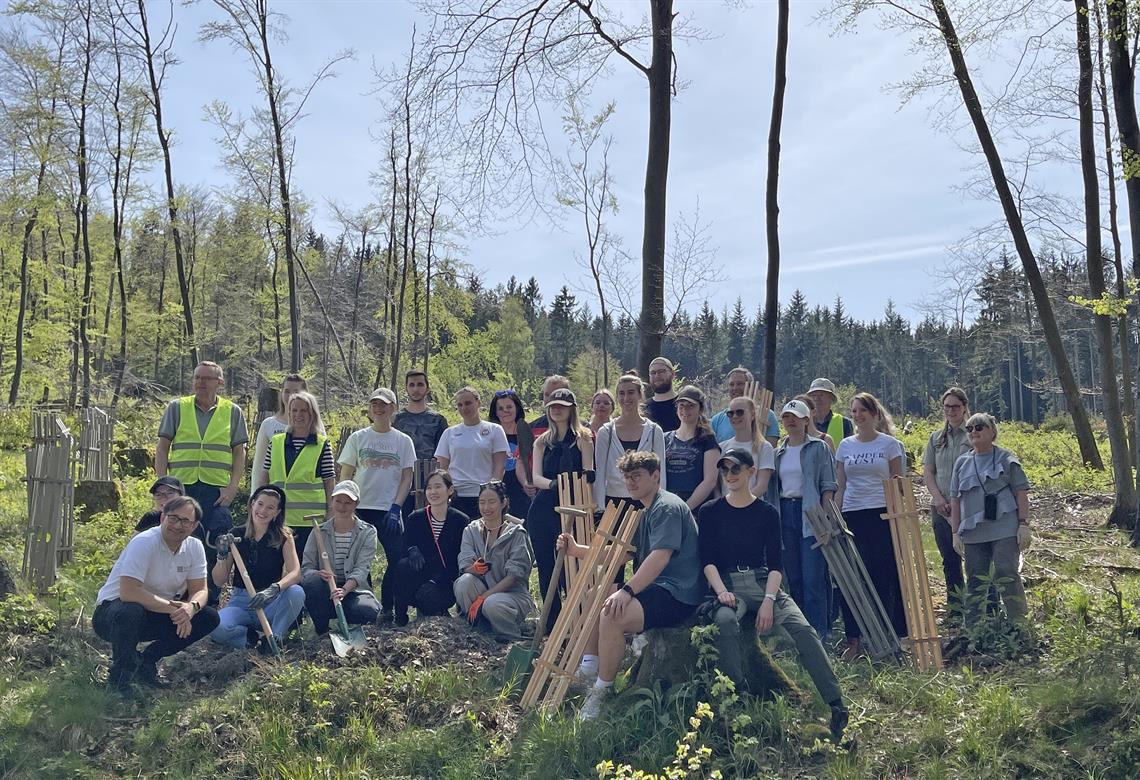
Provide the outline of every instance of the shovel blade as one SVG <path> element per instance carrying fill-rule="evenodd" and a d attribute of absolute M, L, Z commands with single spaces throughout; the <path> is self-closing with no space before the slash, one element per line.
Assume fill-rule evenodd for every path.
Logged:
<path fill-rule="evenodd" d="M 532 669 L 534 659 L 538 653 L 532 650 L 529 644 L 514 645 L 509 652 L 504 664 L 504 682 L 517 681 L 520 687 L 524 687 Z"/>
<path fill-rule="evenodd" d="M 339 657 L 345 657 L 354 651 L 360 652 L 365 650 L 367 646 L 367 641 L 362 628 L 358 627 L 348 628 L 347 635 L 336 631 L 330 631 L 329 635 L 331 639 L 334 651 Z"/>

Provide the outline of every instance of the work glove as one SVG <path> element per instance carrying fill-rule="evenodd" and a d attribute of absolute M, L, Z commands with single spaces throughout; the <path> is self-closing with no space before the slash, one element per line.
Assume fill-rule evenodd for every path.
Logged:
<path fill-rule="evenodd" d="M 231 547 L 236 538 L 230 533 L 220 534 L 216 539 L 217 560 L 224 560 L 230 556 Z"/>
<path fill-rule="evenodd" d="M 953 548 L 960 556 L 965 557 L 965 547 L 960 535 L 961 534 L 955 533 L 952 538 Z"/>
<path fill-rule="evenodd" d="M 425 559 L 423 555 L 420 551 L 417 546 L 411 546 L 408 550 L 408 555 L 409 563 L 413 571 L 421 572 L 425 564 Z"/>
<path fill-rule="evenodd" d="M 275 582 L 250 598 L 249 605 L 249 609 L 262 609 L 278 597 L 281 591 L 280 584 Z"/>
<path fill-rule="evenodd" d="M 472 603 L 467 612 L 467 617 L 470 623 L 474 624 L 478 618 L 484 602 L 486 598 L 486 595 L 479 595 Z"/>
<path fill-rule="evenodd" d="M 478 558 L 472 565 L 473 572 L 480 576 L 487 574 L 491 568 L 489 564 L 481 558 Z"/>
<path fill-rule="evenodd" d="M 393 503 L 386 516 L 386 522 L 385 529 L 387 533 L 392 534 L 399 533 L 401 525 L 402 515 L 402 509 L 401 505 L 397 503 Z"/>
<path fill-rule="evenodd" d="M 1017 540 L 1019 551 L 1023 553 L 1027 551 L 1031 548 L 1032 538 L 1032 532 L 1029 525 L 1025 523 L 1018 524 L 1017 535 Z"/>

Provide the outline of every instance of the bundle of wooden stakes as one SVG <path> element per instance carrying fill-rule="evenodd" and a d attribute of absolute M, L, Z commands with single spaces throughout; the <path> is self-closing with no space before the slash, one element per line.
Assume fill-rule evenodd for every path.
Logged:
<path fill-rule="evenodd" d="M 533 707 L 541 701 L 544 708 L 551 711 L 560 705 L 572 681 L 591 634 L 598 620 L 604 601 L 610 594 L 615 576 L 625 564 L 628 554 L 635 550 L 630 541 L 636 532 L 641 513 L 626 501 L 608 506 L 591 538 L 587 553 L 579 562 L 577 579 L 568 594 L 561 612 L 540 657 L 535 661 L 534 669 L 520 703 L 524 710 Z"/>
<path fill-rule="evenodd" d="M 813 548 L 821 548 L 830 570 L 861 630 L 864 643 L 873 659 L 898 659 L 901 648 L 890 621 L 853 541 L 853 537 L 835 503 L 830 500 L 804 511 L 817 541 Z"/>
<path fill-rule="evenodd" d="M 416 509 L 422 509 L 427 503 L 425 491 L 428 479 L 433 472 L 438 468 L 438 461 L 434 458 L 418 459 L 413 464 L 413 483 L 412 488 Z"/>
<path fill-rule="evenodd" d="M 560 515 L 562 532 L 570 534 L 579 545 L 588 546 L 593 532 L 595 504 L 593 498 L 593 491 L 584 474 L 574 473 L 562 473 L 557 475 L 557 483 L 559 495 L 559 505 L 556 509 Z M 579 562 L 577 558 L 566 556 L 564 563 L 564 574 L 566 585 L 566 593 L 570 592 L 578 578 Z"/>
<path fill-rule="evenodd" d="M 942 666 L 941 639 L 938 633 L 928 578 L 917 507 L 912 484 L 908 478 L 900 476 L 883 481 L 888 511 L 880 516 L 890 523 L 900 587 L 902 593 L 909 637 L 913 640 L 915 664 L 921 670 L 939 670 Z"/>
<path fill-rule="evenodd" d="M 759 382 L 753 381 L 748 381 L 745 386 L 745 397 L 753 399 L 758 411 L 757 423 L 763 431 L 767 429 L 767 411 L 772 408 L 773 398 L 773 392 L 770 390 L 761 386 Z"/>

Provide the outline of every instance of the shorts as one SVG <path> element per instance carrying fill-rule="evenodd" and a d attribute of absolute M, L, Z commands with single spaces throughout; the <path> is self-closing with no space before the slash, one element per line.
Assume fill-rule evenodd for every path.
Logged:
<path fill-rule="evenodd" d="M 649 586 L 635 596 L 642 606 L 644 617 L 643 631 L 655 628 L 676 626 L 689 618 L 696 609 L 696 605 L 685 604 L 675 599 L 670 592 L 660 585 L 653 584 Z"/>

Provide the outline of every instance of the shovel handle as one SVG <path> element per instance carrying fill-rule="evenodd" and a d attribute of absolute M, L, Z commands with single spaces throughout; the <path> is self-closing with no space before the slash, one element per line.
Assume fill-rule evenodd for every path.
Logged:
<path fill-rule="evenodd" d="M 231 546 L 231 554 L 233 557 L 235 565 L 245 586 L 248 595 L 252 598 L 256 593 L 255 589 L 249 575 L 244 561 L 236 544 Z M 271 640 L 271 645 L 275 645 L 274 636 L 271 626 L 268 621 L 263 609 L 257 608 L 256 613 L 262 628 L 263 634 Z"/>
<path fill-rule="evenodd" d="M 335 593 L 336 587 L 335 580 L 335 576 L 327 550 L 324 543 L 322 532 L 320 526 L 320 515 L 312 515 L 307 517 L 312 520 L 314 527 L 314 533 L 322 569 L 334 577 L 328 581 L 331 596 Z M 339 600 L 334 599 L 334 603 L 339 607 Z"/>
<path fill-rule="evenodd" d="M 554 596 L 559 586 L 566 553 L 565 548 L 557 553 L 554 569 L 544 599 L 538 623 L 532 640 L 531 651 L 536 652 L 545 634 L 546 623 L 552 606 Z"/>

